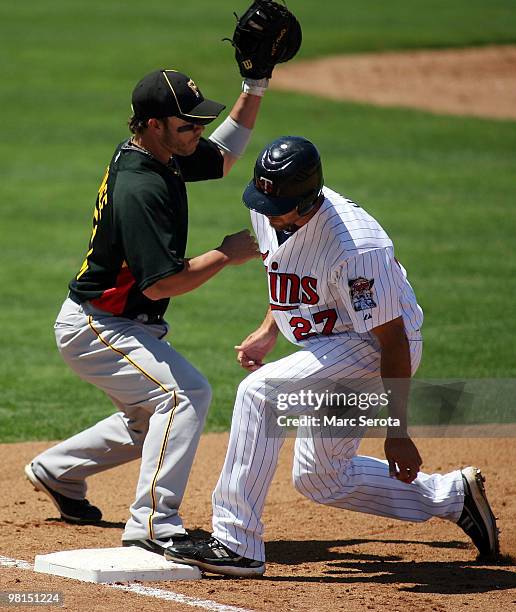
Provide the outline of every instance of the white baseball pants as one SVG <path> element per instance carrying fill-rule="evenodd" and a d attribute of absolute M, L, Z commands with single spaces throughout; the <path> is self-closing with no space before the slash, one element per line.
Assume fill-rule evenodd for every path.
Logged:
<path fill-rule="evenodd" d="M 239 386 L 236 398 L 229 443 L 224 465 L 213 495 L 213 535 L 230 549 L 239 555 L 261 561 L 265 561 L 262 514 L 267 493 L 277 466 L 279 452 L 285 438 L 280 435 L 267 436 L 266 401 L 264 395 L 264 382 L 315 377 L 333 380 L 380 379 L 380 356 L 378 343 L 373 335 L 350 332 L 335 337 L 310 341 L 302 350 L 280 360 L 265 365 L 245 378 Z M 365 456 L 355 456 L 361 438 L 344 438 L 308 436 L 296 438 L 293 468 L 293 482 L 298 491 L 315 502 L 350 510 L 408 521 L 424 521 L 435 516 L 456 522 L 462 512 L 464 495 L 461 472 L 457 470 L 445 475 L 420 473 L 410 485 L 389 476 L 387 461 Z M 419 365 L 422 349 L 422 341 L 420 335 L 409 337 L 413 374 Z"/>
<path fill-rule="evenodd" d="M 42 453 L 33 460 L 33 469 L 37 476 L 59 493 L 75 499 L 85 498 L 87 478 L 93 474 L 141 457 L 141 465 L 135 498 L 122 539 L 168 538 L 175 533 L 185 532 L 178 512 L 211 399 L 211 390 L 207 381 L 189 362 L 162 339 L 168 330 L 166 324 L 148 325 L 124 318 L 105 315 L 67 299 L 58 316 L 55 327 L 58 348 L 67 364 L 82 378 L 104 391 L 120 411 Z"/>

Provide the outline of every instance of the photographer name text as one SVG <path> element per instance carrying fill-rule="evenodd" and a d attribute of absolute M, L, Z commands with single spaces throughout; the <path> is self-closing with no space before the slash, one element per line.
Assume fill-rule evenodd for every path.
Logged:
<path fill-rule="evenodd" d="M 325 415 L 321 417 L 309 415 L 293 416 L 283 415 L 279 415 L 276 420 L 278 426 L 283 427 L 354 427 L 400 427 L 400 420 L 392 417 L 380 418 L 369 418 L 363 415 L 357 418 L 353 417 L 349 418 L 341 418 L 334 415 L 331 416 Z"/>

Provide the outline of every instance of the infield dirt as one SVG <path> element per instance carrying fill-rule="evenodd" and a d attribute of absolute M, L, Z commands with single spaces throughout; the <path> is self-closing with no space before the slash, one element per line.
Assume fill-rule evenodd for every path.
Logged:
<path fill-rule="evenodd" d="M 196 582 L 159 582 L 151 585 L 178 593 L 253 610 L 318 610 L 452 611 L 480 610 L 489 611 L 510 609 L 516 602 L 516 569 L 509 555 L 516 555 L 516 472 L 516 446 L 513 439 L 422 439 L 418 441 L 426 471 L 446 471 L 471 464 L 481 466 L 487 478 L 486 488 L 501 528 L 502 559 L 495 563 L 477 562 L 475 550 L 465 534 L 454 524 L 436 519 L 421 524 L 400 522 L 313 504 L 295 491 L 291 483 L 292 440 L 286 440 L 278 470 L 269 494 L 264 517 L 268 559 L 266 577 L 257 580 L 229 579 L 212 576 Z M 35 555 L 61 550 L 118 546 L 133 494 L 138 471 L 137 461 L 95 476 L 90 480 L 89 499 L 103 509 L 105 522 L 100 526 L 72 526 L 57 519 L 55 508 L 44 495 L 35 492 L 23 477 L 23 465 L 50 443 L 24 443 L 0 446 L 1 475 L 0 524 L 0 555 L 33 563 Z M 12 568 L 1 568 L 0 591 L 58 590 L 64 593 L 64 609 L 105 611 L 123 608 L 124 612 L 157 610 L 188 610 L 189 606 L 157 600 L 99 586 Z M 182 508 L 184 524 L 198 534 L 210 530 L 211 509 L 210 496 L 223 462 L 228 434 L 206 434 L 202 439 Z M 382 440 L 368 439 L 363 442 L 359 453 L 382 457 Z"/>
<path fill-rule="evenodd" d="M 516 568 L 512 560 L 516 553 L 516 446 L 514 438 L 419 439 L 424 471 L 446 471 L 471 464 L 480 466 L 487 477 L 486 487 L 501 529 L 502 558 L 490 564 L 476 561 L 476 551 L 464 533 L 450 522 L 435 520 L 420 524 L 406 523 L 316 505 L 295 492 L 290 480 L 292 440 L 286 441 L 264 513 L 268 562 L 266 576 L 258 580 L 227 579 L 213 576 L 196 582 L 151 583 L 156 587 L 195 597 L 254 610 L 362 611 L 367 610 L 439 612 L 475 610 L 492 611 L 512 609 L 516 603 Z M 343 99 L 485 117 L 516 118 L 516 47 L 498 47 L 473 50 L 420 52 L 329 58 L 279 67 L 272 86 Z M 51 443 L 0 444 L 0 556 L 33 562 L 35 555 L 61 550 L 119 546 L 138 474 L 138 462 L 100 474 L 90 480 L 89 499 L 104 510 L 104 522 L 99 526 L 71 526 L 57 519 L 55 508 L 42 493 L 36 493 L 23 477 L 23 465 Z M 2 567 L 0 574 L 0 591 L 55 590 L 64 593 L 64 610 L 145 612 L 158 609 L 185 610 L 191 607 L 20 569 Z M 210 530 L 211 506 L 210 497 L 224 459 L 228 434 L 203 435 L 182 508 L 185 525 L 199 535 Z M 383 457 L 382 440 L 366 439 L 359 453 Z"/>
<path fill-rule="evenodd" d="M 487 118 L 516 119 L 516 46 L 505 45 L 477 48 L 394 52 L 326 57 L 319 59 L 294 62 L 278 66 L 275 70 L 271 84 L 272 88 L 311 94 L 332 99 L 371 103 L 376 105 L 414 108 L 438 113 L 475 116 Z"/>

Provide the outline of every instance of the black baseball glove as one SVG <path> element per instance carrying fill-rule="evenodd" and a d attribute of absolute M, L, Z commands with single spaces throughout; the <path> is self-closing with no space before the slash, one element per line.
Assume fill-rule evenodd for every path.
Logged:
<path fill-rule="evenodd" d="M 286 7 L 271 0 L 256 0 L 240 18 L 235 14 L 237 21 L 233 37 L 230 41 L 235 49 L 235 56 L 241 75 L 248 78 L 255 79 L 270 78 L 275 65 L 289 60 L 295 56 L 301 45 L 302 34 L 300 25 L 296 18 Z"/>

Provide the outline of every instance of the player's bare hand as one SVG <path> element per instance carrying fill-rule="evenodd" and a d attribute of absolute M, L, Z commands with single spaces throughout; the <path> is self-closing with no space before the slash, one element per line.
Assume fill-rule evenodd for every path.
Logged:
<path fill-rule="evenodd" d="M 267 331 L 259 329 L 252 333 L 243 341 L 238 345 L 234 347 L 237 352 L 237 360 L 244 369 L 251 372 L 256 370 L 263 366 L 263 360 L 268 353 L 273 349 L 277 338 L 277 331 Z"/>
<path fill-rule="evenodd" d="M 413 441 L 408 437 L 397 438 L 388 436 L 385 441 L 384 449 L 389 465 L 389 473 L 391 477 L 394 477 L 403 482 L 410 483 L 415 479 L 422 464 L 422 460 L 418 450 Z"/>
<path fill-rule="evenodd" d="M 227 256 L 231 265 L 240 265 L 251 259 L 258 257 L 260 253 L 256 240 L 247 229 L 245 229 L 237 233 L 226 236 L 218 248 L 222 252 Z"/>

